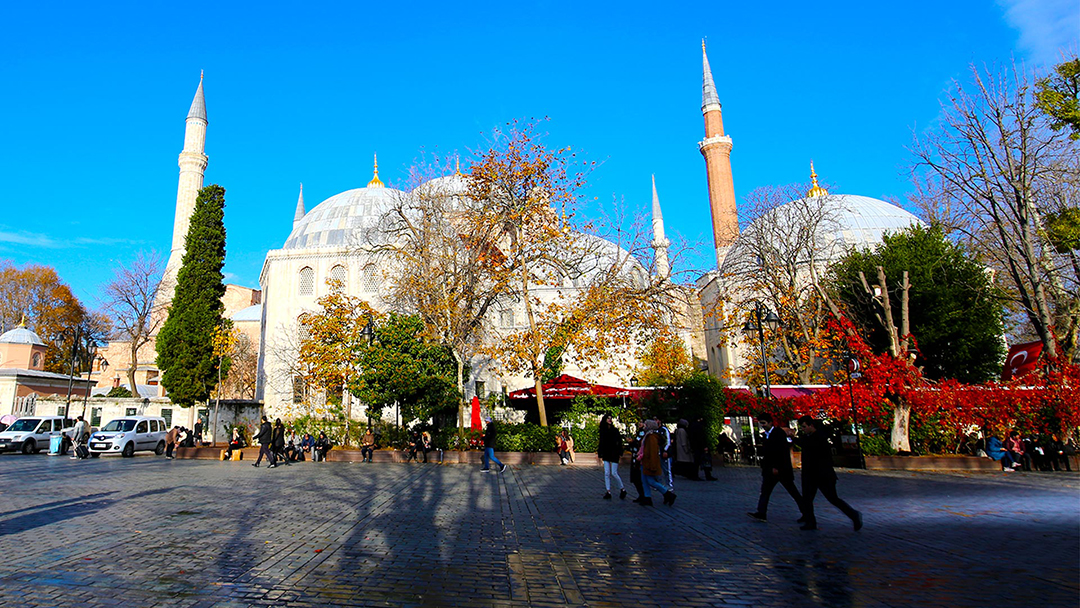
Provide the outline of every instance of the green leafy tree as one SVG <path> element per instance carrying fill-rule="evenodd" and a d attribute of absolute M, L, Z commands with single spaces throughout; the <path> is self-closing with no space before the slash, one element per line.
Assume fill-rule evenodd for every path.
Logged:
<path fill-rule="evenodd" d="M 859 271 L 872 280 L 880 265 L 889 279 L 889 290 L 898 289 L 903 272 L 908 271 L 910 281 L 909 302 L 910 331 L 918 350 L 915 365 L 923 368 L 924 376 L 933 380 L 952 379 L 973 383 L 989 380 L 1000 372 L 1003 349 L 1004 310 L 999 290 L 992 284 L 985 268 L 973 260 L 957 245 L 948 241 L 939 227 L 914 226 L 901 232 L 884 237 L 882 246 L 876 249 L 851 252 L 834 267 L 833 289 L 850 318 L 862 329 L 872 347 L 879 353 L 889 350 L 889 338 L 875 321 L 875 300 L 864 290 Z M 894 316 L 900 318 L 901 297 L 889 297 Z"/>
<path fill-rule="evenodd" d="M 427 336 L 422 318 L 417 315 L 404 315 L 391 312 L 374 320 L 373 338 L 370 344 L 362 344 L 356 353 L 355 368 L 359 371 L 350 378 L 349 390 L 372 410 L 378 411 L 396 405 L 401 408 L 402 421 L 425 420 L 455 411 L 461 398 L 457 388 L 457 364 L 451 349 Z"/>
<path fill-rule="evenodd" d="M 226 233 L 224 223 L 225 189 L 217 185 L 209 185 L 200 190 L 190 222 L 185 242 L 185 250 L 168 316 L 156 340 L 157 366 L 163 370 L 162 383 L 173 402 L 186 407 L 207 399 L 217 383 L 219 358 L 214 354 L 213 338 L 222 318 L 223 306 L 221 299 L 225 292 L 222 270 L 225 260 Z"/>
<path fill-rule="evenodd" d="M 1051 119 L 1051 128 L 1055 130 L 1066 128 L 1070 131 L 1069 138 L 1075 140 L 1080 139 L 1080 59 L 1074 58 L 1055 66 L 1054 73 L 1038 81 L 1036 89 L 1036 106 Z"/>

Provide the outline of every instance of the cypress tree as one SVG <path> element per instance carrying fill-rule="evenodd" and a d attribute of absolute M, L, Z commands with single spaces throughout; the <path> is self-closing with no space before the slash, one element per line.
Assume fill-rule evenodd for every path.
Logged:
<path fill-rule="evenodd" d="M 185 240 L 185 250 L 169 312 L 156 341 L 157 365 L 163 370 L 162 383 L 174 403 L 186 407 L 207 399 L 216 383 L 218 359 L 213 352 L 213 333 L 221 322 L 223 307 L 221 300 L 225 292 L 222 269 L 225 261 L 226 232 L 223 221 L 225 189 L 217 185 L 210 185 L 200 189 Z"/>

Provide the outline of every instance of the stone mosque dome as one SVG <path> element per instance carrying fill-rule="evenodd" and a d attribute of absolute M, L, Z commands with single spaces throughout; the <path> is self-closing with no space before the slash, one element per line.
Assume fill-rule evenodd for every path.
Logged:
<path fill-rule="evenodd" d="M 326 247 L 341 247 L 356 243 L 367 236 L 375 234 L 381 218 L 392 206 L 396 197 L 405 194 L 395 189 L 369 185 L 368 187 L 349 190 L 330 197 L 305 214 L 298 222 L 283 245 L 283 249 L 300 249 Z"/>
<path fill-rule="evenodd" d="M 0 343 L 7 344 L 20 344 L 44 346 L 43 342 L 37 334 L 21 325 L 0 335 Z"/>
<path fill-rule="evenodd" d="M 827 263 L 840 258 L 852 249 L 874 248 L 881 244 L 886 233 L 894 234 L 915 225 L 926 225 L 923 221 L 911 213 L 893 204 L 866 196 L 842 194 L 833 195 L 815 185 L 815 189 L 809 192 L 807 196 L 825 196 L 829 215 L 819 228 L 824 238 L 822 244 L 825 249 L 819 261 Z M 797 226 L 791 226 L 790 230 L 784 228 L 783 224 L 796 222 L 804 214 L 799 211 L 802 201 L 793 201 L 780 206 L 754 221 L 742 231 L 742 235 L 751 235 L 758 231 L 759 224 L 766 222 L 770 225 L 764 232 L 776 234 L 797 232 Z M 740 246 L 741 236 L 735 243 L 724 265 L 727 270 L 734 270 L 745 263 L 744 254 L 739 251 L 746 248 Z"/>

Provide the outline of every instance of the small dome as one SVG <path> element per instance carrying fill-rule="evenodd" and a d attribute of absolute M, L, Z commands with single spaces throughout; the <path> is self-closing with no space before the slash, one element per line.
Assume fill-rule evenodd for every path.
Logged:
<path fill-rule="evenodd" d="M 32 331 L 20 326 L 0 335 L 0 343 L 9 344 L 24 344 L 44 346 L 44 344 L 38 335 Z"/>
<path fill-rule="evenodd" d="M 380 219 L 390 208 L 401 191 L 384 187 L 369 187 L 345 191 L 326 199 L 310 211 L 298 222 L 285 242 L 283 249 L 300 249 L 324 247 L 341 247 L 360 242 L 367 236 L 375 236 Z"/>

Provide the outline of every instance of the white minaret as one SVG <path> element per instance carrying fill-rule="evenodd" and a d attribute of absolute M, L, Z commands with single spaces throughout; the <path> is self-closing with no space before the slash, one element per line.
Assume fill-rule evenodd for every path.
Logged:
<path fill-rule="evenodd" d="M 300 191 L 298 201 L 294 215 L 293 226 L 294 230 L 306 214 L 303 195 L 303 186 L 301 182 L 300 187 Z"/>
<path fill-rule="evenodd" d="M 655 182 L 655 175 L 652 175 L 652 217 L 653 239 L 651 244 L 655 254 L 655 272 L 657 277 L 663 280 L 670 279 L 670 269 L 668 255 L 669 240 L 665 236 L 663 219 Z"/>
<path fill-rule="evenodd" d="M 185 240 L 199 190 L 203 187 L 204 173 L 208 163 L 208 158 L 205 154 L 206 127 L 208 123 L 203 89 L 202 74 L 200 74 L 200 81 L 188 114 L 186 120 L 184 146 L 178 161 L 180 170 L 175 213 L 173 238 L 169 259 L 163 279 L 165 285 L 171 285 L 166 289 L 168 298 L 171 300 L 177 274 L 181 265 L 185 249 Z"/>

